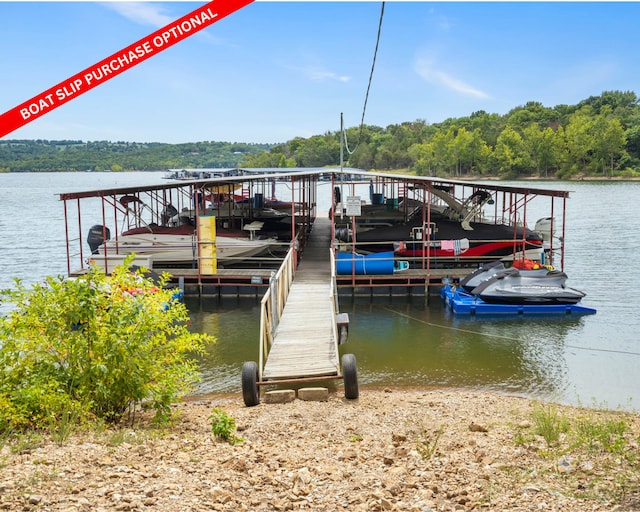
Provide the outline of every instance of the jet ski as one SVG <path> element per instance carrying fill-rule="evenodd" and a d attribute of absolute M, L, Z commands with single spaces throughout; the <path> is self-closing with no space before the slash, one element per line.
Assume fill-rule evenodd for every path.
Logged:
<path fill-rule="evenodd" d="M 473 272 L 467 275 L 459 281 L 459 286 L 467 292 L 472 293 L 475 288 L 483 282 L 489 279 L 500 272 L 504 272 L 507 268 L 502 261 L 494 261 L 483 265 Z M 533 262 L 526 269 L 522 265 L 519 267 L 515 266 L 523 260 L 514 260 L 514 268 L 518 268 L 525 277 L 533 277 L 544 276 L 553 268 Z M 530 260 L 524 260 L 528 262 Z"/>
<path fill-rule="evenodd" d="M 470 293 L 480 284 L 498 273 L 507 270 L 502 261 L 497 261 L 485 264 L 466 276 L 459 281 L 459 286 L 467 292 Z"/>
<path fill-rule="evenodd" d="M 584 292 L 565 286 L 568 277 L 563 271 L 543 269 L 531 271 L 525 271 L 514 268 L 510 268 L 496 273 L 476 286 L 470 293 L 488 303 L 501 304 L 576 304 L 586 295 Z"/>

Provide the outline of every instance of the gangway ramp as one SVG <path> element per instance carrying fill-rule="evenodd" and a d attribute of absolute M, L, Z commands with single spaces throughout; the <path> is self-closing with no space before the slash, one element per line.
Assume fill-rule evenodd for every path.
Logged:
<path fill-rule="evenodd" d="M 296 269 L 294 263 L 295 251 L 290 251 L 271 284 L 261 303 L 261 333 L 259 362 L 245 362 L 242 371 L 243 397 L 247 406 L 257 405 L 260 400 L 259 386 L 333 379 L 344 379 L 346 398 L 358 397 L 357 374 L 354 355 L 346 353 L 342 358 L 342 373 L 340 368 L 339 343 L 346 340 L 346 315 L 338 315 L 335 279 L 335 266 L 331 251 L 331 226 L 328 218 L 316 218 L 300 262 Z"/>

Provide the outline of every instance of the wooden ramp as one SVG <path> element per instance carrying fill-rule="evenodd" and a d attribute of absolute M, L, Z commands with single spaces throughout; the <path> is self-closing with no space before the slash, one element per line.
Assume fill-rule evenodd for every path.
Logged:
<path fill-rule="evenodd" d="M 288 295 L 262 374 L 263 380 L 293 379 L 326 376 L 339 376 L 340 372 L 335 323 L 335 306 L 332 299 L 331 274 L 329 251 L 331 236 L 331 226 L 328 218 L 316 218 L 310 237 L 307 243 Z"/>

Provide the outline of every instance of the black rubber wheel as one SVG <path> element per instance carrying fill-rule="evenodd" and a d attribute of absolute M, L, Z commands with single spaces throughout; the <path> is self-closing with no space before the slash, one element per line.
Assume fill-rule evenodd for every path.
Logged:
<path fill-rule="evenodd" d="M 256 363 L 252 361 L 243 363 L 242 372 L 242 387 L 243 399 L 246 406 L 250 407 L 258 405 L 260 401 L 259 389 L 257 384 L 258 378 L 258 368 Z"/>
<path fill-rule="evenodd" d="M 342 357 L 342 368 L 345 394 L 345 398 L 350 399 L 357 399 L 359 395 L 356 360 L 354 354 L 344 354 Z"/>

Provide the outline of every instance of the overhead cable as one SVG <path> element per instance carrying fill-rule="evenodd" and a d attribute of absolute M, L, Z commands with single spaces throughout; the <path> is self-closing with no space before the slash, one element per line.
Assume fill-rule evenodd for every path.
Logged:
<path fill-rule="evenodd" d="M 348 145 L 346 137 L 346 132 L 343 133 L 346 149 L 348 154 L 353 154 L 358 147 L 361 141 L 368 98 L 373 76 L 374 72 L 378 49 L 380 40 L 382 24 L 384 14 L 385 2 L 382 2 L 375 48 L 374 53 L 370 74 L 365 96 L 360 127 L 358 141 L 353 151 L 350 151 Z"/>

